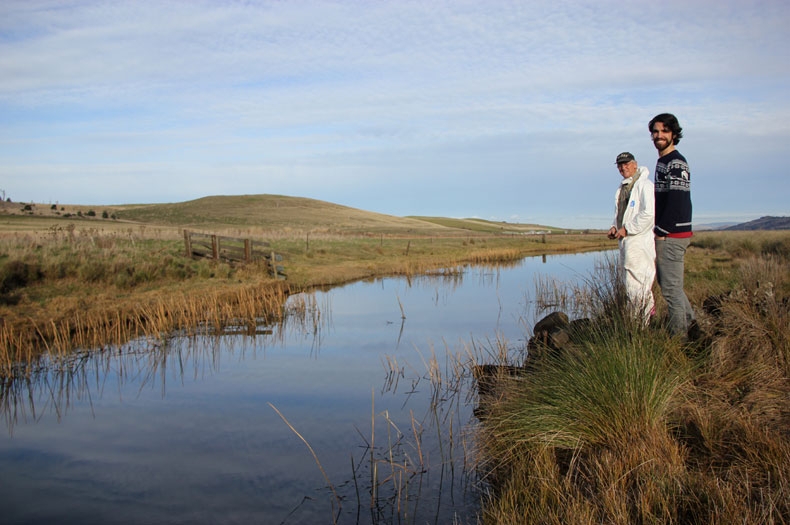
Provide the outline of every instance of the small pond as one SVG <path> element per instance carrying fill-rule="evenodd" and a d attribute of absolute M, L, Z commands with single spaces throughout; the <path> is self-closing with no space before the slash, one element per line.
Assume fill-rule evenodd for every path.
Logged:
<path fill-rule="evenodd" d="M 536 317 L 530 296 L 534 295 L 537 276 L 564 282 L 589 278 L 602 253 L 528 258 L 508 266 L 466 266 L 427 276 L 369 280 L 289 299 L 302 305 L 279 326 L 258 327 L 257 334 L 237 333 L 143 341 L 74 356 L 70 361 L 45 365 L 29 379 L 2 383 L 0 412 L 6 431 L 0 439 L 0 505 L 3 523 L 147 524 L 288 523 L 475 523 L 480 486 L 470 465 L 474 427 L 472 382 L 458 368 L 470 356 L 494 352 L 498 344 L 520 353 Z"/>

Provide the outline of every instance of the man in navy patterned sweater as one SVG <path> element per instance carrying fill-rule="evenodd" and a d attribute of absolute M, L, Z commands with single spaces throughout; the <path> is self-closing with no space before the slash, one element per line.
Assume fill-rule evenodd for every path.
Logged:
<path fill-rule="evenodd" d="M 668 112 L 654 116 L 649 125 L 652 140 L 659 154 L 655 172 L 655 240 L 657 279 L 663 296 L 667 303 L 669 316 L 668 327 L 672 336 L 689 337 L 690 329 L 697 329 L 695 315 L 684 290 L 684 259 L 692 234 L 692 207 L 690 191 L 690 171 L 686 160 L 675 147 L 682 137 L 682 129 L 676 117 Z"/>

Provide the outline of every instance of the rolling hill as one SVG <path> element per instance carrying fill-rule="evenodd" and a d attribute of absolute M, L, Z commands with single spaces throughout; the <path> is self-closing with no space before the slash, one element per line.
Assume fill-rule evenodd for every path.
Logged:
<path fill-rule="evenodd" d="M 781 230 L 790 229 L 790 217 L 763 216 L 757 219 L 744 223 L 731 226 L 723 229 L 728 230 Z"/>
<path fill-rule="evenodd" d="M 192 229 L 241 229 L 256 228 L 287 231 L 367 234 L 442 235 L 468 235 L 472 233 L 487 233 L 522 234 L 542 232 L 565 231 L 550 226 L 489 221 L 473 218 L 462 219 L 417 216 L 401 217 L 362 210 L 315 199 L 267 194 L 256 195 L 212 196 L 177 203 L 111 205 L 103 206 L 6 203 L 0 204 L 0 214 L 22 216 L 53 221 L 69 220 L 110 221 L 120 224 L 133 223 Z"/>
<path fill-rule="evenodd" d="M 480 233 L 532 233 L 536 231 L 557 231 L 549 226 L 494 222 L 477 219 L 455 219 L 417 216 L 401 217 L 367 211 L 314 199 L 276 195 L 261 194 L 236 196 L 211 196 L 180 203 L 140 205 L 117 207 L 115 213 L 120 220 L 198 228 L 209 226 L 242 227 L 261 227 L 269 229 L 285 229 L 307 231 L 322 231 L 344 233 L 395 233 L 437 235 Z"/>

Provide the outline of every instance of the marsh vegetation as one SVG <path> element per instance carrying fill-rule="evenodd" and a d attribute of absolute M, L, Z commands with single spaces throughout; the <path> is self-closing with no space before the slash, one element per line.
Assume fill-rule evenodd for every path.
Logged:
<path fill-rule="evenodd" d="M 201 330 L 204 325 L 221 326 L 243 319 L 250 325 L 262 318 L 278 318 L 285 296 L 309 289 L 383 275 L 414 275 L 460 263 L 508 261 L 535 254 L 564 253 L 602 249 L 609 244 L 599 236 L 578 234 L 520 235 L 526 226 L 511 225 L 507 234 L 501 234 L 502 225 L 489 223 L 486 231 L 479 231 L 484 221 L 473 221 L 475 230 L 454 228 L 425 221 L 386 216 L 310 200 L 272 196 L 212 197 L 181 204 L 114 207 L 105 219 L 69 212 L 66 218 L 58 207 L 54 216 L 49 208 L 37 215 L 3 215 L 0 231 L 0 354 L 3 373 L 9 373 L 18 362 L 32 359 L 44 352 L 63 353 L 76 348 L 95 348 L 143 336 L 155 338 L 173 331 Z M 283 283 L 270 277 L 265 264 L 235 265 L 224 261 L 193 260 L 184 256 L 182 227 L 237 237 L 249 237 L 269 242 L 272 250 L 283 255 L 288 277 Z"/>
<path fill-rule="evenodd" d="M 578 315 L 591 315 L 591 322 L 574 337 L 575 343 L 562 352 L 549 352 L 518 376 L 503 375 L 497 397 L 487 399 L 486 414 L 477 434 L 479 466 L 490 491 L 481 514 L 483 523 L 723 523 L 788 523 L 790 517 L 790 320 L 790 236 L 786 232 L 736 233 L 697 233 L 687 258 L 688 292 L 698 312 L 706 337 L 691 344 L 669 339 L 659 322 L 643 330 L 617 307 L 617 293 L 605 275 L 591 279 L 581 288 L 568 288 L 566 306 Z M 511 359 L 503 364 L 521 365 Z"/>
<path fill-rule="evenodd" d="M 518 342 L 525 328 L 518 319 L 524 308 L 524 288 L 537 270 L 563 277 L 586 271 L 598 253 L 530 258 L 505 265 L 462 265 L 424 275 L 377 278 L 288 297 L 282 321 L 258 327 L 254 336 L 243 326 L 219 334 L 210 329 L 200 335 L 137 339 L 125 344 L 43 358 L 25 374 L 3 383 L 3 414 L 12 434 L 0 440 L 0 461 L 6 474 L 17 481 L 1 497 L 8 522 L 48 522 L 100 515 L 105 523 L 128 521 L 166 522 L 189 516 L 192 523 L 217 523 L 232 515 L 245 522 L 330 523 L 337 512 L 337 523 L 450 522 L 475 515 L 478 499 L 466 465 L 471 443 L 467 428 L 473 407 L 466 398 L 471 384 L 463 369 L 475 347 L 488 348 L 488 338 Z M 88 485 L 92 497 L 79 497 Z M 44 492 L 49 497 L 32 504 Z"/>

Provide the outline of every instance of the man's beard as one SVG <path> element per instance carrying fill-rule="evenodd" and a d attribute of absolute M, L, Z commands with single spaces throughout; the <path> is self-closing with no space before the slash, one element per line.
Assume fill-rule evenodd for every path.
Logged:
<path fill-rule="evenodd" d="M 657 139 L 653 141 L 655 146 L 657 150 L 661 151 L 665 149 L 669 146 L 669 141 L 668 141 L 664 139 Z"/>

